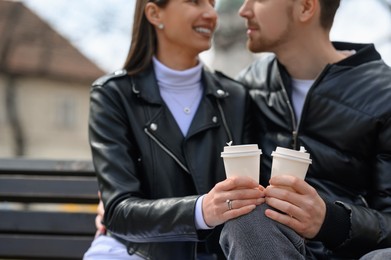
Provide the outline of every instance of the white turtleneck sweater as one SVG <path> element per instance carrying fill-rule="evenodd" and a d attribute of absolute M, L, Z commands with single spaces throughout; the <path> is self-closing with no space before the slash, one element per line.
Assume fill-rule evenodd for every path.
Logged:
<path fill-rule="evenodd" d="M 160 62 L 153 56 L 153 63 L 155 70 L 157 81 L 160 91 L 162 97 L 176 121 L 183 135 L 186 136 L 189 128 L 200 103 L 202 96 L 203 89 L 201 83 L 202 64 L 201 62 L 196 66 L 187 70 L 179 71 L 169 68 Z"/>

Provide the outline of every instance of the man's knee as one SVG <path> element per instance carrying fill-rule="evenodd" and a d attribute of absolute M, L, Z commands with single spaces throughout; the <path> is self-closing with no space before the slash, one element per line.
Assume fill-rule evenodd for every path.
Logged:
<path fill-rule="evenodd" d="M 370 252 L 365 255 L 359 259 L 362 260 L 376 260 L 391 259 L 391 248 L 384 248 L 386 249 L 381 249 Z"/>
<path fill-rule="evenodd" d="M 288 227 L 281 224 L 267 217 L 264 212 L 269 206 L 266 204 L 262 204 L 248 214 L 226 222 L 222 231 L 220 239 L 220 244 L 224 253 L 228 256 L 235 255 L 230 259 L 234 259 L 244 254 L 253 254 L 250 256 L 257 256 L 261 255 L 270 257 L 274 256 L 279 257 L 285 254 L 290 256 L 294 259 L 302 259 L 305 253 L 304 239 L 300 237 L 297 233 Z M 269 252 L 273 248 L 280 248 L 281 252 Z"/>

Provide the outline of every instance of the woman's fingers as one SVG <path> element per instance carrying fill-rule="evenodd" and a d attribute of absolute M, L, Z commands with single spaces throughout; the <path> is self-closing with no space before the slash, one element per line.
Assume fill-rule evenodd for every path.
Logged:
<path fill-rule="evenodd" d="M 204 197 L 202 206 L 204 219 L 209 226 L 215 226 L 223 223 L 228 220 L 248 213 L 257 206 L 265 202 L 264 188 L 250 178 L 242 177 L 234 177 L 225 180 L 215 185 L 215 187 Z"/>

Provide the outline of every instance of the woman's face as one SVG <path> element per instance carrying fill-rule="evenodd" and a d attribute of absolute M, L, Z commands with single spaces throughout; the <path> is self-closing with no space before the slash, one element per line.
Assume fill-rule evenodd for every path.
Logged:
<path fill-rule="evenodd" d="M 163 8 L 160 9 L 160 20 L 164 27 L 163 29 L 157 29 L 158 45 L 158 51 L 171 51 L 171 53 L 180 55 L 182 53 L 186 53 L 190 55 L 197 55 L 201 52 L 207 50 L 211 47 L 211 40 L 217 24 L 217 13 L 214 7 L 215 0 L 169 0 L 168 4 Z"/>

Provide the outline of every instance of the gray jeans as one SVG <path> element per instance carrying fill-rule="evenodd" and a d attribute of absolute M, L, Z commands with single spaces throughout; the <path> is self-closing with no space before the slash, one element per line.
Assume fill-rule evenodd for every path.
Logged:
<path fill-rule="evenodd" d="M 360 260 L 386 260 L 391 259 L 391 248 L 387 248 L 385 249 L 381 249 L 373 251 L 367 254 L 360 258 Z"/>
<path fill-rule="evenodd" d="M 260 259 L 264 260 L 273 259 L 287 259 L 291 260 L 300 259 L 313 259 L 306 254 L 305 240 L 289 228 L 270 219 L 263 214 L 268 205 L 263 204 L 250 213 L 233 220 L 226 222 L 220 236 L 220 244 L 224 253 L 228 260 L 249 260 Z M 386 248 L 373 251 L 360 258 L 360 260 L 387 260 L 391 259 L 391 248 Z"/>
<path fill-rule="evenodd" d="M 288 259 L 292 260 L 301 259 L 305 259 L 305 241 L 298 234 L 289 228 L 270 219 L 263 214 L 268 205 L 263 204 L 250 213 L 225 223 L 220 238 L 220 244 L 224 253 L 228 260 L 265 259 Z"/>

